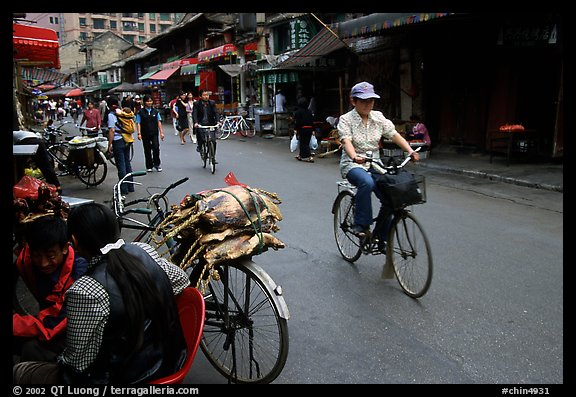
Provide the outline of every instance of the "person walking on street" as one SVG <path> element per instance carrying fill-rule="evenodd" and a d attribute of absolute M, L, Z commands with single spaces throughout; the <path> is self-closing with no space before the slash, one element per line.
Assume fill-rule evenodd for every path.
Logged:
<path fill-rule="evenodd" d="M 186 107 L 187 105 L 187 95 L 185 92 L 181 92 L 179 97 L 176 102 L 177 112 L 178 113 L 177 126 L 179 133 L 180 141 L 183 146 L 186 142 L 186 136 L 189 130 L 187 111 Z"/>
<path fill-rule="evenodd" d="M 155 168 L 158 173 L 162 171 L 161 165 L 159 137 L 163 142 L 165 137 L 162 126 L 162 119 L 159 111 L 153 107 L 153 100 L 150 95 L 143 95 L 144 107 L 139 110 L 136 114 L 136 123 L 138 134 L 138 139 L 142 140 L 147 171 L 150 172 Z"/>
<path fill-rule="evenodd" d="M 341 176 L 357 187 L 356 202 L 356 211 L 354 215 L 354 232 L 360 236 L 365 236 L 368 232 L 373 220 L 371 197 L 373 191 L 381 201 L 381 206 L 375 231 L 381 235 L 385 234 L 385 225 L 380 224 L 381 220 L 385 222 L 392 211 L 384 196 L 380 194 L 372 175 L 368 170 L 369 165 L 365 161 L 367 151 L 372 151 L 373 158 L 379 158 L 379 143 L 382 137 L 389 139 L 406 152 L 416 161 L 420 159 L 419 154 L 412 149 L 410 145 L 396 130 L 394 124 L 379 111 L 373 110 L 375 100 L 381 97 L 374 92 L 373 85 L 367 82 L 360 82 L 352 87 L 350 94 L 350 99 L 353 109 L 341 116 L 337 125 L 340 142 L 343 148 L 340 163 Z M 384 242 L 385 238 L 380 237 L 380 241 Z"/>
<path fill-rule="evenodd" d="M 299 145 L 299 155 L 295 158 L 300 161 L 311 162 L 315 162 L 311 154 L 310 146 L 310 142 L 314 129 L 313 130 L 314 117 L 308 107 L 308 100 L 304 97 L 300 97 L 298 100 L 298 108 L 294 114 L 295 124 L 295 131 L 297 134 Z"/>
<path fill-rule="evenodd" d="M 172 119 L 172 123 L 174 130 L 174 135 L 178 136 L 179 132 L 177 127 L 178 119 L 178 114 L 177 107 L 176 103 L 179 97 L 177 94 L 169 103 L 170 113 Z"/>
<path fill-rule="evenodd" d="M 201 90 L 201 100 L 196 102 L 193 109 L 193 116 L 194 126 L 196 129 L 200 125 L 208 126 L 209 125 L 218 125 L 218 116 L 216 110 L 215 102 L 209 99 L 210 91 L 206 90 Z M 197 140 L 197 151 L 200 152 L 201 145 L 204 141 L 204 131 L 198 129 Z M 216 142 L 214 142 L 214 147 L 216 147 Z"/>
<path fill-rule="evenodd" d="M 65 296 L 67 321 L 66 346 L 55 362 L 31 361 L 18 363 L 13 369 L 13 384 L 145 384 L 178 371 L 186 358 L 186 342 L 182 332 L 175 296 L 181 293 L 190 283 L 188 276 L 182 269 L 163 258 L 150 245 L 142 243 L 125 243 L 120 237 L 119 225 L 113 211 L 102 203 L 90 203 L 72 209 L 68 218 L 68 235 L 79 254 L 88 260 L 88 271 L 69 288 Z"/>
<path fill-rule="evenodd" d="M 117 169 L 119 181 L 127 174 L 132 172 L 132 169 L 130 157 L 130 146 L 126 144 L 125 140 L 122 136 L 122 131 L 118 126 L 118 122 L 116 114 L 116 110 L 119 106 L 119 102 L 118 98 L 114 96 L 109 96 L 107 100 L 108 109 L 105 117 L 108 130 L 108 152 L 112 153 L 114 157 Z M 120 187 L 122 195 L 126 195 L 130 192 L 134 192 L 134 183 L 123 183 Z M 133 181 L 132 176 L 126 180 L 132 182 Z"/>
<path fill-rule="evenodd" d="M 191 92 L 190 91 L 187 95 L 186 109 L 187 113 L 188 122 L 189 128 L 189 134 L 191 138 L 193 144 L 197 144 L 196 130 L 193 126 L 193 111 L 194 101 L 193 96 Z"/>
<path fill-rule="evenodd" d="M 80 125 L 81 126 L 86 122 L 86 128 L 94 130 L 90 135 L 95 135 L 99 133 L 101 122 L 101 116 L 99 110 L 94 109 L 94 103 L 89 100 L 87 109 L 84 110 Z"/>

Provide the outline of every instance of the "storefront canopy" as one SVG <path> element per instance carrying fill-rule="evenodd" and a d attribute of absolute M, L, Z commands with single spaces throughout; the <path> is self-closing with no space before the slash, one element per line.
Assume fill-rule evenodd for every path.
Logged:
<path fill-rule="evenodd" d="M 13 60 L 25 60 L 30 62 L 34 62 L 34 66 L 44 66 L 59 69 L 60 65 L 58 47 L 59 49 L 57 33 L 51 29 L 41 28 L 33 26 L 17 24 L 13 24 Z"/>
<path fill-rule="evenodd" d="M 177 68 L 173 68 L 165 69 L 161 70 L 146 79 L 150 80 L 166 80 L 170 77 L 177 71 L 178 71 L 180 67 L 175 67 Z"/>
<path fill-rule="evenodd" d="M 113 88 L 108 91 L 109 93 L 124 92 L 143 92 L 145 89 L 142 83 L 136 83 L 134 84 L 126 82 L 124 82 L 119 85 Z"/>
<path fill-rule="evenodd" d="M 386 29 L 423 22 L 451 15 L 450 13 L 374 13 L 362 17 L 339 23 L 339 34 L 341 38 L 348 38 L 373 34 Z"/>
<path fill-rule="evenodd" d="M 84 90 L 80 88 L 70 87 L 60 87 L 46 92 L 44 93 L 49 97 L 75 97 L 84 95 Z"/>
<path fill-rule="evenodd" d="M 236 55 L 237 51 L 236 47 L 232 44 L 225 44 L 225 45 L 200 52 L 198 55 L 198 60 L 201 62 L 209 62 L 214 59 L 219 57 L 231 55 Z"/>
<path fill-rule="evenodd" d="M 323 27 L 323 29 L 318 33 L 303 47 L 276 66 L 276 69 L 280 69 L 292 67 L 305 64 L 330 53 L 338 49 L 347 47 L 347 44 L 338 37 L 338 32 L 337 28 L 331 28 Z"/>

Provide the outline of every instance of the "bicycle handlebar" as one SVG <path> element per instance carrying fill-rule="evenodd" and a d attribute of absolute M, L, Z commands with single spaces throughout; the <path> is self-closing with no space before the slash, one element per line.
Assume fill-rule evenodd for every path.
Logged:
<path fill-rule="evenodd" d="M 376 159 L 372 158 L 371 153 L 373 152 L 367 152 L 367 156 L 359 156 L 365 159 L 365 161 L 370 163 L 373 168 L 379 173 L 383 174 L 387 173 L 391 170 L 399 168 L 403 168 L 406 164 L 412 160 L 412 156 L 408 156 L 398 165 L 394 165 L 386 166 L 379 160 L 381 159 Z M 422 147 L 419 147 L 414 150 L 414 152 L 419 152 Z"/>
<path fill-rule="evenodd" d="M 182 184 L 189 180 L 189 177 L 185 177 L 173 183 L 164 190 L 163 193 L 160 194 L 160 197 L 164 197 L 169 191 L 178 186 L 181 184 Z"/>

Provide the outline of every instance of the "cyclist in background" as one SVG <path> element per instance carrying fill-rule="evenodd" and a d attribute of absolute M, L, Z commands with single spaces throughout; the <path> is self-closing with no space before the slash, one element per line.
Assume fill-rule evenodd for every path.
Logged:
<path fill-rule="evenodd" d="M 366 152 L 372 151 L 374 158 L 379 158 L 379 142 L 382 137 L 389 139 L 410 155 L 415 161 L 419 161 L 419 154 L 412 149 L 410 145 L 396 130 L 394 124 L 379 111 L 373 110 L 375 100 L 381 97 L 374 92 L 374 86 L 367 82 L 360 82 L 352 87 L 350 95 L 350 102 L 354 108 L 340 117 L 337 128 L 343 149 L 340 164 L 341 176 L 357 187 L 356 200 L 356 208 L 353 231 L 360 237 L 365 237 L 373 220 L 371 197 L 373 190 L 382 203 L 375 231 L 384 233 L 383 226 L 378 222 L 387 220 L 392 211 L 385 199 L 380 193 L 372 176 L 368 171 L 369 164 L 365 163 Z M 386 238 L 379 238 L 381 242 Z"/>
<path fill-rule="evenodd" d="M 218 117 L 214 100 L 209 100 L 210 91 L 206 90 L 200 90 L 201 99 L 194 104 L 193 111 L 193 117 L 194 127 L 198 128 L 199 125 L 210 126 L 218 124 Z M 199 130 L 197 137 L 197 151 L 200 152 L 201 146 L 205 139 L 204 134 L 205 131 Z M 214 148 L 216 148 L 216 142 L 214 142 Z"/>

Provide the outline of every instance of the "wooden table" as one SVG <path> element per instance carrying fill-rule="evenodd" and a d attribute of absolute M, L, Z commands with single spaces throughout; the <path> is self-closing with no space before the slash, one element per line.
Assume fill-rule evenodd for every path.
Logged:
<path fill-rule="evenodd" d="M 499 130 L 490 131 L 490 144 L 489 148 L 490 154 L 490 162 L 491 164 L 494 153 L 499 151 L 504 153 L 506 158 L 506 165 L 510 165 L 511 158 L 514 153 L 522 153 L 537 154 L 539 151 L 539 138 L 536 131 L 527 129 L 523 131 L 509 131 L 503 132 Z"/>

